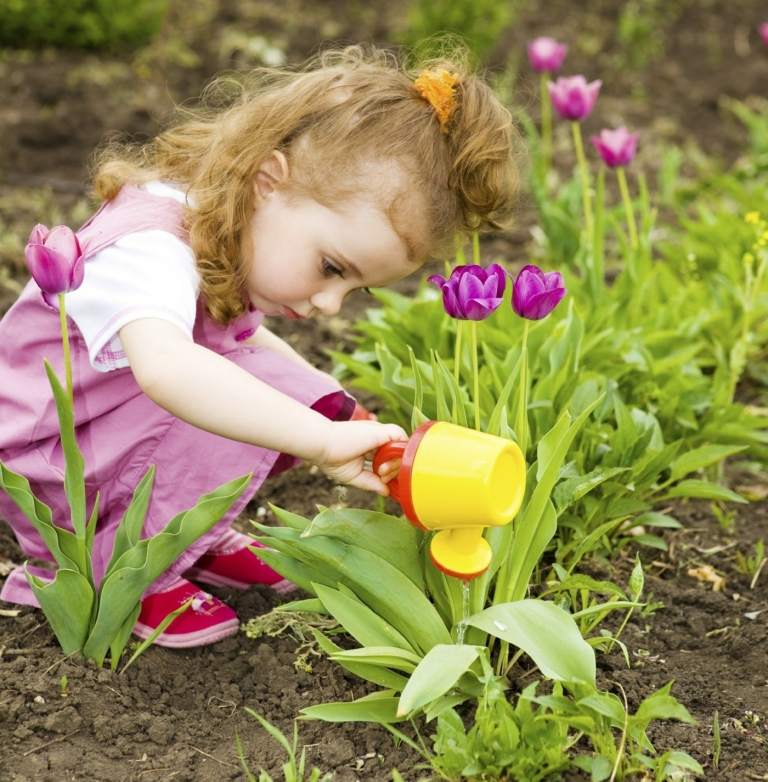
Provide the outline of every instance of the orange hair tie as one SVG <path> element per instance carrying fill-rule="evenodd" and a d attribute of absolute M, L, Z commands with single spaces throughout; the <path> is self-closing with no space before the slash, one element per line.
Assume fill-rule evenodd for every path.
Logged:
<path fill-rule="evenodd" d="M 455 89 L 460 80 L 458 76 L 444 69 L 436 71 L 423 70 L 414 83 L 414 87 L 421 97 L 431 104 L 437 115 L 441 129 L 445 134 L 447 131 L 447 125 L 457 106 L 457 101 Z"/>

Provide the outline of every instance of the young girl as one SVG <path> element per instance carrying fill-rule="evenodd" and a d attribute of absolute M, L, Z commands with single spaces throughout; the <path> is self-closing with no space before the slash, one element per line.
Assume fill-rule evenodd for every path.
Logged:
<path fill-rule="evenodd" d="M 349 420 L 356 405 L 331 377 L 315 369 L 261 323 L 264 316 L 295 320 L 336 314 L 351 290 L 391 284 L 452 247 L 456 233 L 500 225 L 510 213 L 515 194 L 514 131 L 510 115 L 485 83 L 466 69 L 461 57 L 443 59 L 411 73 L 384 51 L 354 47 L 325 53 L 300 71 L 260 69 L 229 107 L 188 117 L 140 150 L 111 147 L 98 158 L 93 184 L 103 206 L 77 233 L 86 263 L 83 284 L 65 297 L 72 330 L 75 413 L 78 441 L 85 457 L 88 508 L 100 492 L 100 519 L 94 543 L 95 577 L 99 580 L 111 554 L 116 528 L 141 476 L 152 463 L 158 468 L 143 535 L 153 535 L 206 492 L 238 475 L 253 472 L 252 483 L 226 516 L 183 555 L 145 594 L 135 634 L 145 638 L 169 613 L 192 596 L 198 599 L 156 641 L 163 646 L 186 647 L 212 642 L 238 631 L 237 615 L 224 603 L 201 590 L 197 583 L 232 586 L 279 583 L 281 578 L 247 548 L 252 541 L 229 527 L 267 477 L 303 459 L 316 464 L 332 479 L 383 494 L 394 467 L 376 476 L 364 463 L 384 442 L 407 437 L 399 427 L 370 420 Z M 61 377 L 63 364 L 57 309 L 32 281 L 0 323 L 0 461 L 27 478 L 60 523 L 67 515 L 57 417 L 42 362 L 46 356 Z M 26 556 L 52 559 L 35 530 L 6 495 L 0 491 L 0 517 L 9 522 Z M 36 604 L 19 567 L 8 578 L 0 595 L 6 601 Z"/>

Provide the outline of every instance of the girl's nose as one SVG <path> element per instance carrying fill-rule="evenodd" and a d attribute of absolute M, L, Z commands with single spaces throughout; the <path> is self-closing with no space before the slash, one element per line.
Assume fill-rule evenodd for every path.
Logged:
<path fill-rule="evenodd" d="M 344 297 L 344 291 L 334 287 L 334 289 L 325 289 L 317 293 L 311 297 L 310 302 L 314 308 L 321 312 L 323 315 L 330 316 L 336 315 L 340 311 Z"/>

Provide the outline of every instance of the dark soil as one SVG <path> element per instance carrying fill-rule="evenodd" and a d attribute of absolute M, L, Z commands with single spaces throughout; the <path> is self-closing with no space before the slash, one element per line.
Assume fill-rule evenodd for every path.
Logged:
<path fill-rule="evenodd" d="M 293 666 L 303 644 L 289 634 L 253 640 L 242 635 L 206 649 L 181 651 L 152 648 L 122 677 L 64 659 L 38 611 L 4 605 L 0 621 L 0 782 L 63 780 L 220 780 L 244 778 L 237 765 L 234 735 L 239 734 L 250 765 L 277 774 L 284 754 L 242 707 L 249 706 L 290 734 L 292 720 L 304 705 L 363 695 L 365 685 L 319 657 L 310 657 L 311 674 Z M 221 69 L 254 65 L 247 36 L 262 35 L 296 62 L 325 42 L 393 41 L 402 22 L 405 0 L 388 4 L 385 12 L 354 2 L 314 3 L 297 0 L 274 5 L 254 0 L 174 2 L 165 34 L 136 57 L 111 58 L 84 53 L 0 51 L 0 314 L 6 310 L 25 278 L 21 248 L 35 222 L 79 224 L 88 214 L 86 167 L 93 146 L 115 131 L 135 140 L 148 139 L 166 119 L 174 103 L 194 98 L 211 74 Z M 768 780 L 768 567 L 752 590 L 735 568 L 734 551 L 748 554 L 758 538 L 768 539 L 768 503 L 760 502 L 739 510 L 734 529 L 725 532 L 702 503 L 676 509 L 687 527 L 669 536 L 669 555 L 643 550 L 648 595 L 663 604 L 653 615 L 635 618 L 625 631 L 633 668 L 617 653 L 599 658 L 601 686 L 625 689 L 631 708 L 662 683 L 675 679 L 674 693 L 699 721 L 696 727 L 662 722 L 650 732 L 656 747 L 687 749 L 705 766 L 707 780 Z M 654 172 L 662 144 L 692 142 L 730 162 L 744 152 L 745 133 L 719 106 L 722 95 L 743 99 L 762 93 L 768 74 L 768 56 L 754 30 L 764 11 L 763 3 L 669 0 L 665 37 L 654 27 L 652 41 L 663 42 L 665 53 L 629 68 L 643 48 L 622 43 L 616 34 L 619 12 L 628 4 L 614 0 L 577 4 L 556 0 L 542 6 L 530 3 L 493 53 L 493 64 L 518 63 L 525 42 L 534 35 L 552 34 L 571 43 L 567 72 L 604 80 L 603 92 L 588 131 L 623 122 L 642 131 L 640 165 Z M 302 723 L 300 735 L 310 761 L 338 780 L 386 780 L 395 766 L 409 782 L 420 777 L 412 751 L 394 745 L 387 731 L 374 726 Z M 320 474 L 301 468 L 271 481 L 246 515 L 254 518 L 268 501 L 309 516 L 317 503 L 330 504 L 341 497 Z M 340 319 L 274 328 L 311 359 L 328 368 L 324 349 L 348 347 L 350 320 L 366 306 L 361 295 Z M 518 229 L 486 238 L 482 253 L 516 262 L 526 258 L 530 215 L 522 207 Z M 278 601 L 268 589 L 254 589 L 245 594 L 218 591 L 245 620 L 268 610 Z M 722 592 L 687 575 L 690 566 L 710 563 L 727 578 Z M 535 87 L 522 63 L 514 100 L 535 111 Z M 0 524 L 0 568 L 20 561 L 20 552 L 8 530 Z M 712 723 L 717 711 L 722 739 L 719 767 L 713 768 Z M 352 505 L 370 505 L 371 497 L 351 490 L 344 500 Z M 614 578 L 625 578 L 631 563 L 625 559 L 615 564 Z M 572 165 L 564 144 L 560 163 Z"/>

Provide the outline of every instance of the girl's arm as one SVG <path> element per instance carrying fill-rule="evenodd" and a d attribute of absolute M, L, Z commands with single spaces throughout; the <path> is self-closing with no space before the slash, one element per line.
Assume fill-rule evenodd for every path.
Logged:
<path fill-rule="evenodd" d="M 228 359 L 192 341 L 189 336 L 171 323 L 158 319 L 146 318 L 130 322 L 118 332 L 137 383 L 153 401 L 179 418 L 197 427 L 231 439 L 290 454 L 317 464 L 330 476 L 337 480 L 384 494 L 388 493 L 384 481 L 364 468 L 364 457 L 391 440 L 408 439 L 400 427 L 369 421 L 334 422 L 261 381 Z"/>
<path fill-rule="evenodd" d="M 244 341 L 247 344 L 267 348 L 284 355 L 313 371 L 318 373 L 338 384 L 333 378 L 320 370 L 309 362 L 284 340 L 262 325 L 256 331 L 253 336 Z"/>

